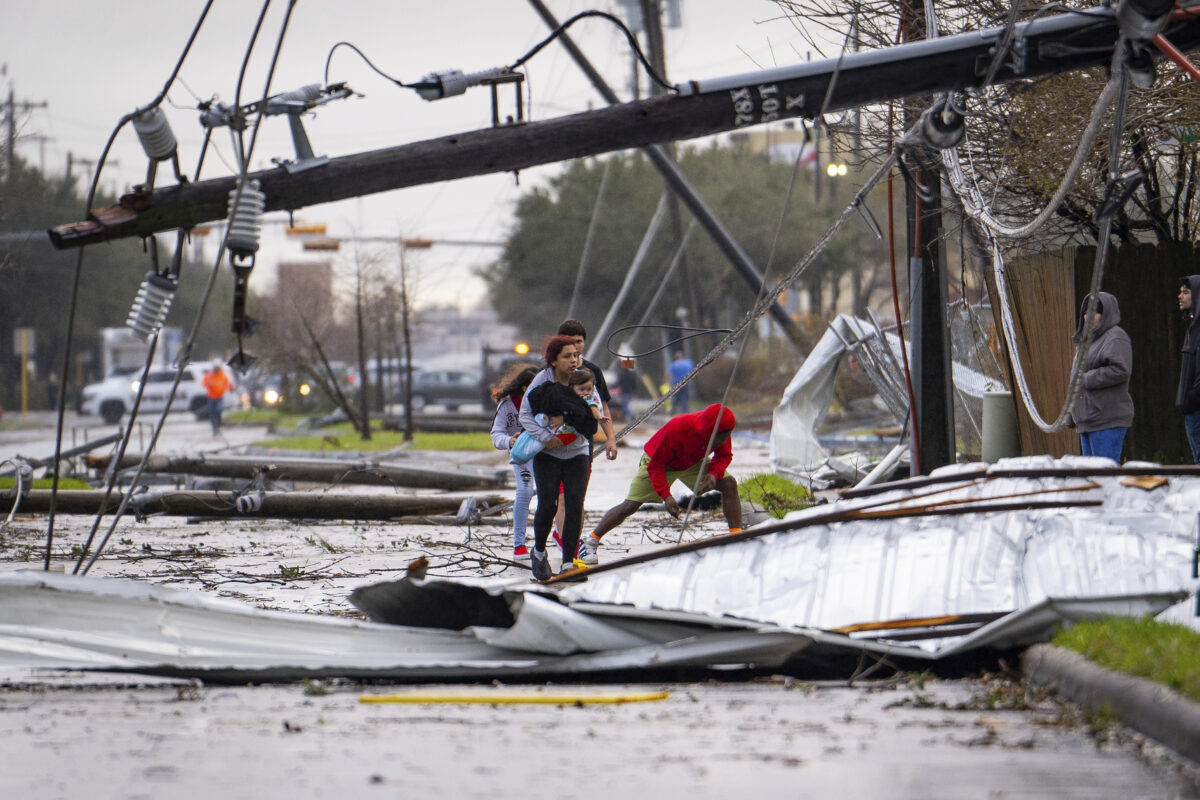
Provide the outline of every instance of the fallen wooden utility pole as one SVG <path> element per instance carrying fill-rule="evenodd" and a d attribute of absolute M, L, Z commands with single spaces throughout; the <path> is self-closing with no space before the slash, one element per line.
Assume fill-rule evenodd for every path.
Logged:
<path fill-rule="evenodd" d="M 291 173 L 281 167 L 250 174 L 265 194 L 265 211 L 289 210 L 411 186 L 526 168 L 619 150 L 693 138 L 792 117 L 806 117 L 906 97 L 927 95 L 981 85 L 1005 29 L 998 27 L 760 72 L 679 84 L 677 93 L 544 121 L 478 130 L 371 152 L 334 158 L 320 168 Z M 196 225 L 225 218 L 234 176 L 125 195 L 117 205 L 96 210 L 85 220 L 56 226 L 49 233 L 53 245 L 61 249 Z M 1114 8 L 1099 7 L 1080 12 L 1044 17 L 1017 25 L 1022 57 L 1006 59 L 993 78 L 994 83 L 1034 78 L 1108 64 L 1120 30 Z M 1179 11 L 1169 30 L 1170 43 L 1186 53 L 1200 47 L 1200 19 Z"/>
<path fill-rule="evenodd" d="M 218 518 L 332 519 L 389 521 L 414 516 L 436 516 L 450 521 L 465 499 L 474 498 L 477 509 L 482 510 L 501 505 L 508 499 L 498 495 L 453 494 L 421 496 L 402 496 L 383 494 L 360 495 L 328 492 L 266 492 L 255 498 L 254 509 L 243 513 L 237 509 L 235 494 L 227 491 L 188 490 L 184 491 L 151 491 L 133 495 L 127 511 L 140 517 L 161 514 L 175 516 Z M 81 514 L 114 513 L 120 504 L 122 495 L 111 493 L 105 503 L 106 492 L 98 490 L 58 490 L 56 513 Z M 19 513 L 48 513 L 51 490 L 32 490 L 19 501 Z"/>
<path fill-rule="evenodd" d="M 58 454 L 60 461 L 65 460 L 88 453 L 93 450 L 116 443 L 122 438 L 122 433 L 119 431 L 110 435 L 86 442 L 81 445 L 65 450 Z M 24 462 L 34 469 L 42 468 L 54 463 L 54 454 L 42 458 L 16 459 Z M 14 474 L 19 467 L 14 465 L 0 468 L 0 476 L 6 476 Z"/>
<path fill-rule="evenodd" d="M 347 483 L 447 490 L 461 490 L 479 488 L 501 488 L 507 485 L 509 471 L 470 465 L 443 467 L 392 462 L 376 462 L 364 459 L 328 459 L 295 457 L 192 455 L 150 455 L 143 472 L 197 475 L 251 479 L 260 474 L 271 480 L 287 479 L 323 483 Z M 135 468 L 142 462 L 142 455 L 126 453 L 117 466 L 121 469 Z M 112 457 L 107 456 L 87 458 L 89 469 L 106 470 Z"/>

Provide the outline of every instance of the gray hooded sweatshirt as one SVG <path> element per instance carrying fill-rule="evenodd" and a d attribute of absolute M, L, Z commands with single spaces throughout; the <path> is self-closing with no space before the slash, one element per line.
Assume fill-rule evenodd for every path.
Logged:
<path fill-rule="evenodd" d="M 1100 323 L 1085 361 L 1081 390 L 1072 410 L 1073 423 L 1081 434 L 1112 428 L 1129 428 L 1133 422 L 1134 408 L 1129 386 L 1132 368 L 1132 350 L 1130 337 L 1118 325 L 1120 318 L 1119 306 L 1116 297 L 1106 292 L 1098 292 L 1102 307 Z M 1081 310 L 1081 323 L 1073 338 L 1076 343 L 1084 338 L 1083 315 L 1087 302 L 1085 297 Z"/>
<path fill-rule="evenodd" d="M 1200 302 L 1200 275 L 1191 275 L 1186 278 L 1187 284 L 1192 293 L 1192 310 L 1184 313 L 1187 324 L 1182 357 L 1180 380 L 1177 392 L 1176 407 L 1184 415 L 1200 410 L 1200 316 L 1197 312 L 1197 306 Z"/>

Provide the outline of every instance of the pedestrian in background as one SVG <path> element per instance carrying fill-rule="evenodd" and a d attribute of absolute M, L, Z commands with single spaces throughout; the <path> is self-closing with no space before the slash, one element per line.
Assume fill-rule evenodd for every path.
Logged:
<path fill-rule="evenodd" d="M 493 389 L 492 397 L 498 403 L 491 433 L 493 444 L 497 449 L 510 451 L 524 429 L 519 422 L 519 414 L 525 392 L 538 372 L 538 367 L 518 365 L 509 371 Z M 534 476 L 530 463 L 512 463 L 516 484 L 513 511 L 513 560 L 524 562 L 529 561 L 530 557 L 526 542 L 529 508 L 535 489 Z"/>
<path fill-rule="evenodd" d="M 1077 343 L 1084 339 L 1089 328 L 1095 331 L 1094 338 L 1085 358 L 1081 389 L 1070 414 L 1069 424 L 1080 433 L 1082 455 L 1107 457 L 1119 465 L 1125 436 L 1133 421 L 1134 408 L 1129 389 L 1132 366 L 1132 348 L 1129 336 L 1119 326 L 1120 316 L 1117 298 L 1108 292 L 1098 292 L 1093 313 L 1087 313 L 1088 298 L 1082 304 L 1080 325 L 1072 339 Z"/>
<path fill-rule="evenodd" d="M 1191 275 L 1179 280 L 1178 304 L 1186 323 L 1185 336 L 1182 352 L 1181 370 L 1176 399 L 1177 410 L 1184 415 L 1185 429 L 1195 464 L 1200 464 L 1200 327 L 1195 305 L 1197 295 L 1200 291 L 1200 275 Z"/>
<path fill-rule="evenodd" d="M 616 389 L 620 392 L 617 397 L 620 410 L 622 415 L 620 421 L 627 424 L 633 419 L 632 402 L 633 396 L 636 390 L 636 379 L 634 367 L 622 367 L 618 373 Z"/>
<path fill-rule="evenodd" d="M 683 351 L 675 351 L 673 360 L 668 368 L 668 381 L 672 387 L 680 383 L 694 368 L 694 363 L 684 355 Z M 690 402 L 690 385 L 683 385 L 673 397 L 672 414 L 688 413 Z"/>
<path fill-rule="evenodd" d="M 206 391 L 209 417 L 214 437 L 219 435 L 222 422 L 222 413 L 225 394 L 233 388 L 232 382 L 222 367 L 221 363 L 214 361 L 210 370 L 203 375 L 202 383 Z"/>

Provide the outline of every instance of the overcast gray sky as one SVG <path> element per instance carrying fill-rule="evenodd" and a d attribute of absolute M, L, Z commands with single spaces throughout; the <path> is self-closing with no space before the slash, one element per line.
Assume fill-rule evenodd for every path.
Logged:
<path fill-rule="evenodd" d="M 102 2 L 0 2 L 0 61 L 7 69 L 0 86 L 15 90 L 17 100 L 49 103 L 21 118 L 19 155 L 53 173 L 62 173 L 70 150 L 76 158 L 96 159 L 118 118 L 152 99 L 163 86 L 203 8 L 204 0 L 106 0 Z M 323 82 L 326 57 L 336 41 L 351 41 L 387 74 L 408 83 L 431 71 L 455 68 L 468 72 L 511 63 L 549 32 L 524 0 L 299 0 L 291 18 L 271 93 Z M 349 48 L 338 48 L 331 65 L 330 81 L 344 81 L 365 96 L 327 104 L 304 123 L 316 154 L 347 155 L 489 126 L 490 96 L 486 89 L 431 103 L 376 76 Z M 504 239 L 514 201 L 520 193 L 557 167 L 522 172 L 520 187 L 508 173 L 402 190 L 302 210 L 296 218 L 327 223 L 330 235 L 402 235 L 450 239 Z M 669 78 L 674 81 L 735 73 L 803 60 L 808 46 L 771 0 L 681 0 L 683 28 L 667 31 Z M 194 106 L 214 96 L 232 103 L 242 59 L 261 4 L 242 0 L 217 0 L 169 96 L 168 116 L 179 143 L 183 170 L 194 173 L 203 133 Z M 551 45 L 526 66 L 533 119 L 549 119 L 603 103 L 559 45 Z M 470 306 L 484 291 L 471 270 L 495 256 L 489 249 L 446 246 L 420 252 L 418 303 L 457 302 Z M 577 22 L 570 33 L 624 99 L 628 97 L 632 57 L 618 29 L 600 19 Z M 260 97 L 287 3 L 277 0 L 270 7 L 242 89 L 243 103 Z M 104 171 L 102 186 L 121 191 L 145 179 L 146 159 L 131 128 L 125 129 L 110 158 L 120 162 Z M 274 261 L 312 258 L 276 226 L 265 229 L 254 281 L 271 282 Z M 282 116 L 266 120 L 250 169 L 269 168 L 272 158 L 294 157 L 287 122 Z M 227 132 L 213 135 L 219 157 L 207 156 L 202 178 L 230 174 L 235 168 Z M 546 0 L 561 21 L 584 9 L 617 10 L 612 0 Z M 171 180 L 166 165 L 159 167 L 159 187 Z"/>

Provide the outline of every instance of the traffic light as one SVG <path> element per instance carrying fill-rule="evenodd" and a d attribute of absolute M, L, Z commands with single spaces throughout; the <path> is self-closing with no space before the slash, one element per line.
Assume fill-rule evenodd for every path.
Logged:
<path fill-rule="evenodd" d="M 430 249 L 434 244 L 434 240 L 423 238 L 408 238 L 403 240 L 404 247 L 408 249 Z"/>

